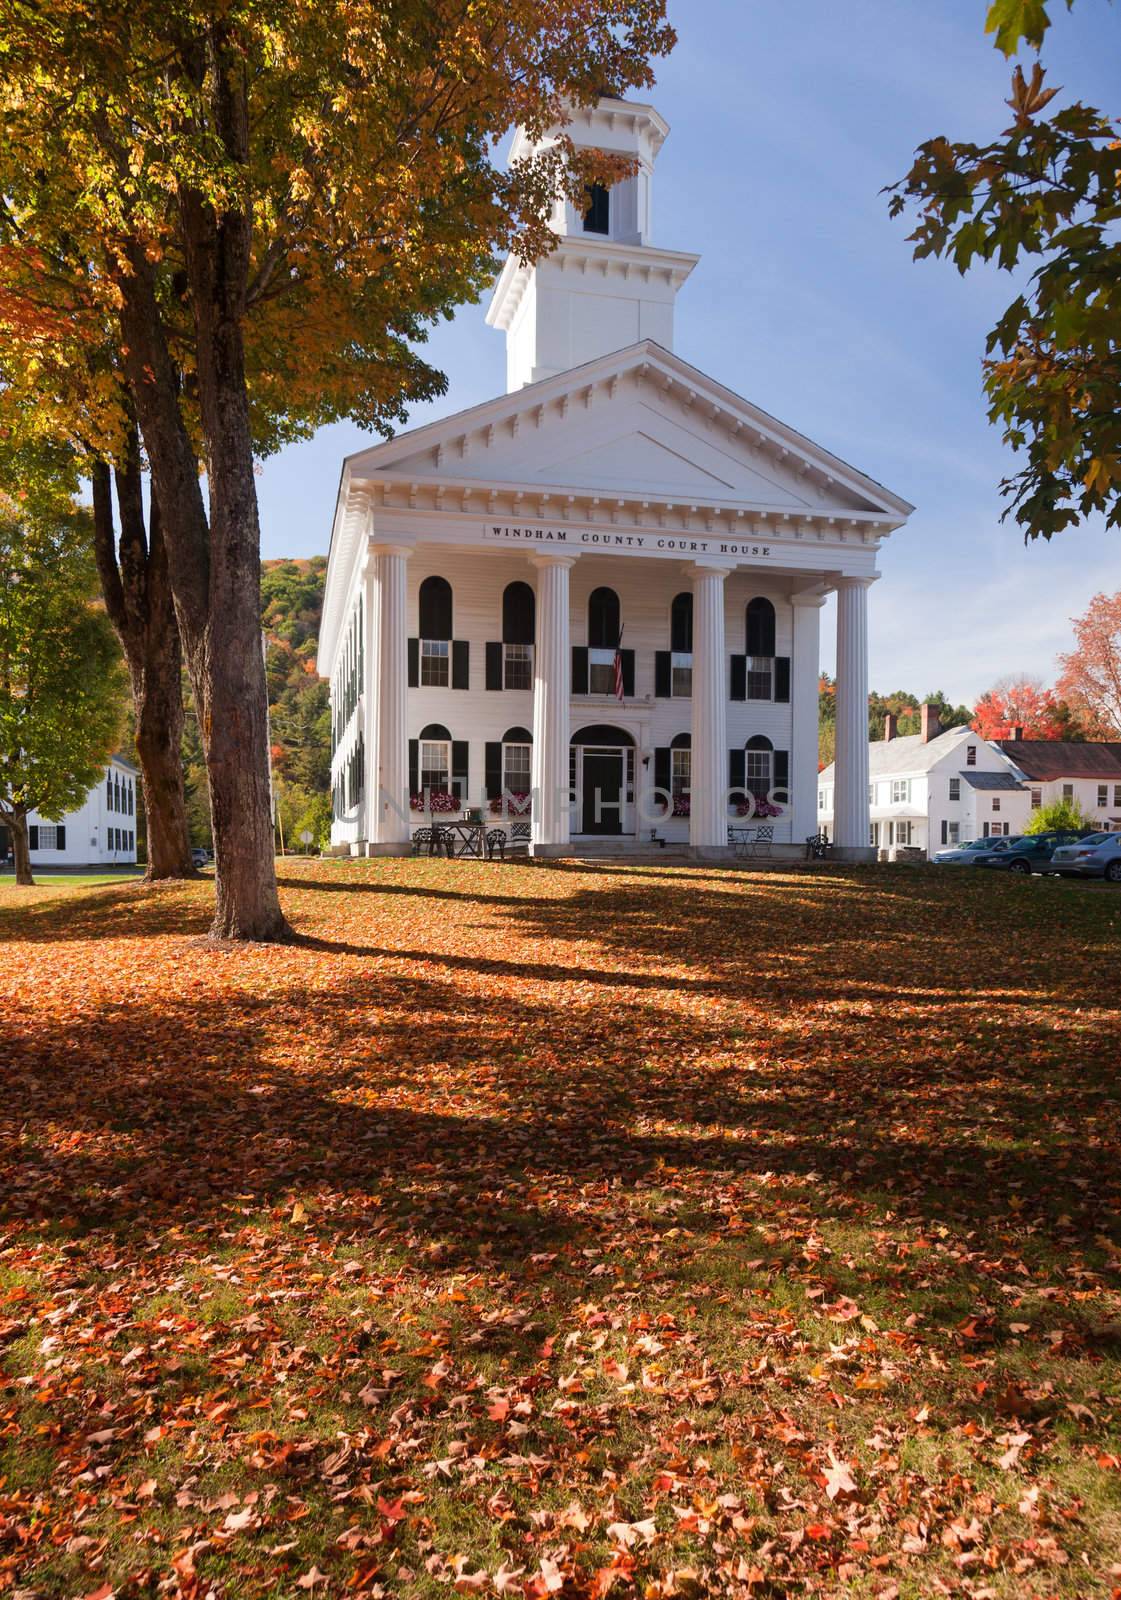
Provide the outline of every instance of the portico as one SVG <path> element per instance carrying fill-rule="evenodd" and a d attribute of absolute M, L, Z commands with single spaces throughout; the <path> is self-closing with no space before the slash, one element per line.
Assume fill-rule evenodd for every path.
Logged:
<path fill-rule="evenodd" d="M 702 855 L 726 852 L 729 824 L 762 809 L 779 846 L 799 847 L 815 831 L 820 610 L 828 593 L 838 594 L 837 849 L 858 858 L 867 854 L 867 607 L 881 545 L 912 508 L 871 479 L 645 336 L 617 350 L 617 327 L 655 315 L 662 339 L 672 338 L 672 301 L 696 259 L 653 250 L 647 237 L 650 171 L 665 128 L 652 108 L 607 101 L 575 123 L 572 136 L 613 147 L 629 139 L 648 181 L 638 212 L 598 202 L 587 218 L 641 217 L 637 235 L 590 237 L 570 205 L 558 211 L 559 250 L 537 269 L 510 268 L 498 283 L 490 317 L 511 343 L 510 393 L 357 454 L 345 463 L 332 535 L 319 661 L 332 682 L 336 844 L 380 854 L 406 851 L 414 824 L 459 806 L 505 825 L 510 815 L 528 816 L 532 853 L 564 856 L 585 838 L 662 836 Z M 561 317 L 582 364 L 558 370 L 544 321 Z"/>

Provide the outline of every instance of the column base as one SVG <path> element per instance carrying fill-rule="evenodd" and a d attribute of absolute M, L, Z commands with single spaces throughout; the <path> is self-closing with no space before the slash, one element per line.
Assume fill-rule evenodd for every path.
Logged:
<path fill-rule="evenodd" d="M 399 858 L 408 857 L 413 854 L 411 841 L 397 841 L 385 843 L 370 843 L 367 849 L 367 855 L 371 858 Z"/>
<path fill-rule="evenodd" d="M 530 858 L 541 859 L 559 859 L 570 856 L 574 853 L 572 843 L 559 844 L 531 843 L 529 849 Z"/>
<path fill-rule="evenodd" d="M 701 862 L 720 862 L 727 863 L 732 862 L 736 859 L 734 849 L 726 845 L 691 845 L 686 848 L 685 853 L 690 860 Z"/>
<path fill-rule="evenodd" d="M 855 863 L 875 863 L 878 859 L 878 852 L 875 847 L 867 846 L 840 846 L 834 845 L 831 850 L 829 859 L 840 862 Z"/>

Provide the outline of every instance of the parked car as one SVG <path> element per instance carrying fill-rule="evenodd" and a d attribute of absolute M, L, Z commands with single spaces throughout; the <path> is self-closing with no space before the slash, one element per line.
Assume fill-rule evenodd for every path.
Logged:
<path fill-rule="evenodd" d="M 1092 877 L 1104 876 L 1110 882 L 1121 883 L 1121 832 L 1094 834 L 1063 846 L 1055 851 L 1046 870 L 1061 876 Z"/>
<path fill-rule="evenodd" d="M 210 858 L 209 852 L 205 849 L 201 847 L 192 847 L 191 855 L 192 859 L 192 864 L 196 870 L 204 867 L 208 865 Z"/>
<path fill-rule="evenodd" d="M 1055 830 L 1041 834 L 1021 836 L 1000 841 L 1006 848 L 979 857 L 977 864 L 997 870 L 1008 870 L 1022 875 L 1046 871 L 1055 850 L 1079 843 L 1084 836 L 1076 830 Z"/>
<path fill-rule="evenodd" d="M 996 839 L 984 838 L 938 850 L 931 858 L 934 864 L 964 866 L 971 865 L 984 852 L 989 851 L 996 842 Z"/>

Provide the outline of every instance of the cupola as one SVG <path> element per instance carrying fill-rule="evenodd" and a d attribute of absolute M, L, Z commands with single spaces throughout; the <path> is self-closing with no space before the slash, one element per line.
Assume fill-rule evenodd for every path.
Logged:
<path fill-rule="evenodd" d="M 598 185 L 589 188 L 583 207 L 559 197 L 550 224 L 561 239 L 553 253 L 528 267 L 510 255 L 498 280 L 487 316 L 488 323 L 506 332 L 508 392 L 648 338 L 672 351 L 675 298 L 699 256 L 655 248 L 652 238 L 654 165 L 669 128 L 654 107 L 605 97 L 596 106 L 578 110 L 564 131 L 578 147 L 600 149 L 634 159 L 636 173 L 608 189 Z M 536 145 L 519 129 L 510 154 L 512 161 L 553 144 L 561 130 L 552 130 Z"/>

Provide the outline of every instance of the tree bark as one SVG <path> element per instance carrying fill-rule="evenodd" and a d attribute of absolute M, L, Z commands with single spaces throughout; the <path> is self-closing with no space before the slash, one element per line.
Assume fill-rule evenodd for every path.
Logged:
<path fill-rule="evenodd" d="M 6 812 L 4 819 L 11 833 L 15 868 L 15 882 L 17 886 L 36 886 L 31 868 L 26 815 L 16 812 Z"/>
<path fill-rule="evenodd" d="M 121 321 L 128 375 L 160 505 L 176 614 L 199 714 L 210 796 L 218 887 L 212 937 L 270 942 L 290 934 L 277 897 L 267 747 L 267 703 L 260 629 L 259 533 L 240 318 L 215 214 L 201 199 L 184 201 L 184 217 L 196 225 L 187 258 L 199 345 L 199 381 L 208 446 L 209 522 L 203 504 L 197 463 L 179 403 L 176 372 L 159 315 L 153 269 L 138 245 L 130 254 L 130 271 L 121 277 Z"/>
<path fill-rule="evenodd" d="M 181 752 L 183 724 L 182 659 L 157 498 L 152 494 L 149 527 L 145 531 L 138 441 L 133 428 L 123 458 L 115 473 L 121 528 L 118 553 L 115 542 L 109 468 L 98 462 L 92 472 L 96 554 L 107 611 L 121 642 L 129 672 L 136 719 L 136 742 L 140 765 L 147 834 L 147 881 L 194 876 L 186 809 Z"/>

